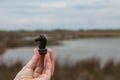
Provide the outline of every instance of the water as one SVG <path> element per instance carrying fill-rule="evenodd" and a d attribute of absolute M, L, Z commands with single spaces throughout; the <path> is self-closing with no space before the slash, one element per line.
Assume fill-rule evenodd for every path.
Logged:
<path fill-rule="evenodd" d="M 57 46 L 47 46 L 51 48 L 52 48 L 55 59 L 59 59 L 60 61 L 65 62 L 67 59 L 72 61 L 75 62 L 78 60 L 83 59 L 95 57 L 101 59 L 103 61 L 105 61 L 109 59 L 115 59 L 116 61 L 120 60 L 120 38 L 101 38 L 103 39 L 99 38 L 92 38 L 88 39 L 81 39 L 65 41 L 61 42 L 65 45 Z M 1 58 L 5 60 L 3 61 L 9 61 L 7 62 L 13 61 L 20 60 L 24 62 L 25 63 L 27 63 L 31 57 L 33 53 L 33 49 L 36 47 L 24 47 L 20 48 L 9 49 L 1 56 L 0 57 Z"/>

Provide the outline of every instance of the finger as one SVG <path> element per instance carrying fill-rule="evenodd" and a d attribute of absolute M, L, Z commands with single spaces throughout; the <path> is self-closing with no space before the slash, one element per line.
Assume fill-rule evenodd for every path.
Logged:
<path fill-rule="evenodd" d="M 54 72 L 54 59 L 52 51 L 52 49 L 48 49 L 48 53 L 49 53 L 52 64 L 52 75 Z"/>
<path fill-rule="evenodd" d="M 39 53 L 37 49 L 34 49 L 34 54 L 31 59 L 25 67 L 25 68 L 34 69 L 38 62 L 40 57 Z"/>
<path fill-rule="evenodd" d="M 34 73 L 34 77 L 37 78 L 42 72 L 44 68 L 44 59 L 45 55 L 40 55 L 40 58 L 39 63 L 38 63 Z"/>
<path fill-rule="evenodd" d="M 45 55 L 46 63 L 44 73 L 45 74 L 50 77 L 51 76 L 52 68 L 52 63 L 50 57 L 49 52 Z"/>

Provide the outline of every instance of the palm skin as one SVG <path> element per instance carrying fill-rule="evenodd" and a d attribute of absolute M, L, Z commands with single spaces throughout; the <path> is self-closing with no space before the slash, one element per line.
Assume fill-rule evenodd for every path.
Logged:
<path fill-rule="evenodd" d="M 34 49 L 34 54 L 30 61 L 25 65 L 22 69 L 16 76 L 14 80 L 50 80 L 51 77 L 54 71 L 54 61 L 52 53 L 52 50 L 50 49 L 48 49 L 47 54 L 43 55 L 40 55 L 37 49 Z"/>

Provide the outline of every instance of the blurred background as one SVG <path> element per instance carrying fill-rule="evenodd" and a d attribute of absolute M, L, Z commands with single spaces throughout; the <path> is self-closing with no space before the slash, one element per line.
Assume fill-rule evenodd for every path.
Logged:
<path fill-rule="evenodd" d="M 52 48 L 55 60 L 55 72 L 51 80 L 120 80 L 120 9 L 120 0 L 0 0 L 0 80 L 13 80 L 15 76 L 18 72 L 31 58 L 33 54 L 33 49 L 37 47 L 37 44 L 33 40 L 41 34 L 46 36 L 48 40 L 47 48 Z"/>

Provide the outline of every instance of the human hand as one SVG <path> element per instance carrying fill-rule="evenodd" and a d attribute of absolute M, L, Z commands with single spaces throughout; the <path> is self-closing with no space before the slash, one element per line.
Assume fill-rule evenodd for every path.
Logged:
<path fill-rule="evenodd" d="M 16 76 L 14 80 L 50 80 L 51 77 L 54 71 L 54 61 L 52 53 L 52 50 L 50 49 L 48 49 L 47 54 L 43 55 L 40 55 L 37 49 L 34 49 L 34 54 L 30 61 L 26 64 L 23 68 Z M 44 61 L 45 59 L 45 63 Z"/>

